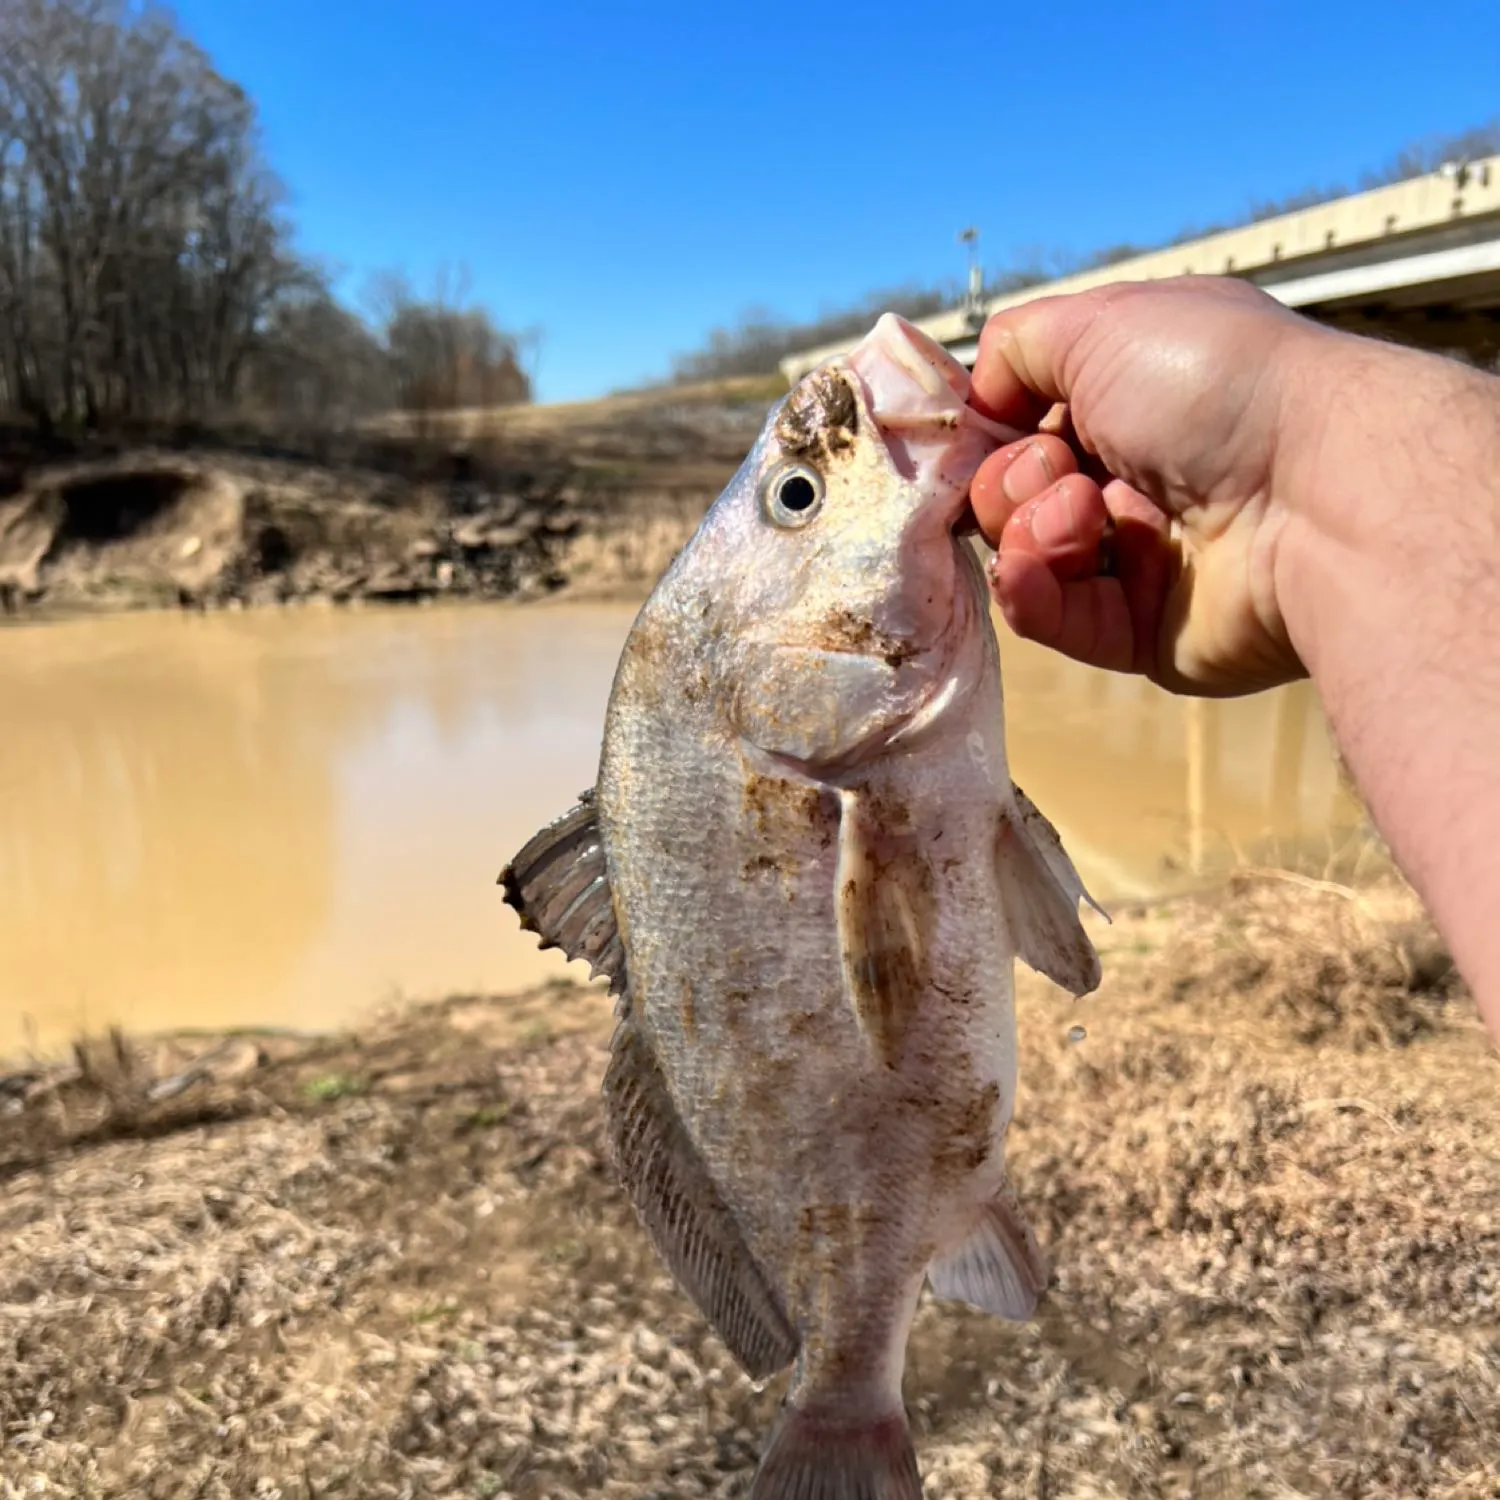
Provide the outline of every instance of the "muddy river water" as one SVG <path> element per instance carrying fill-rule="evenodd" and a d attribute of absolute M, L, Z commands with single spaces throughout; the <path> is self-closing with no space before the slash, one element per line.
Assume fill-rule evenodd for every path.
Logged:
<path fill-rule="evenodd" d="M 384 1001 L 468 990 L 501 991 L 572 970 L 519 931 L 494 882 L 507 856 L 592 781 L 609 681 L 635 606 L 552 606 L 120 616 L 0 629 L 0 1055 L 58 1044 L 116 1022 L 136 1030 L 266 1024 L 315 1029 L 339 1024 Z M 1011 639 L 1003 629 L 1009 749 L 1016 778 L 1058 826 L 1094 892 L 1106 903 L 1152 896 L 1210 880 L 1233 861 L 1318 860 L 1347 845 L 1361 814 L 1340 781 L 1316 701 L 1305 685 L 1242 702 L 1186 704 L 1138 681 L 1094 673 Z"/>

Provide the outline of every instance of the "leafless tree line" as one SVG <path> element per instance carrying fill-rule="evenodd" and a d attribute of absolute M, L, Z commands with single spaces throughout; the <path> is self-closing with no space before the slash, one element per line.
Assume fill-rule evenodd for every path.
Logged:
<path fill-rule="evenodd" d="M 282 190 L 260 152 L 254 105 L 179 29 L 168 11 L 118 0 L 0 0 L 0 415 L 26 418 L 42 430 L 296 414 L 337 421 L 395 402 L 429 406 L 523 400 L 530 394 L 516 344 L 483 312 L 442 295 L 423 300 L 398 278 L 387 279 L 380 325 L 374 328 L 336 302 L 323 275 L 293 252 Z"/>
<path fill-rule="evenodd" d="M 791 321 L 759 308 L 748 310 L 733 327 L 712 328 L 700 348 L 674 358 L 672 379 L 678 383 L 732 376 L 773 373 L 786 355 L 861 334 L 883 310 L 892 310 L 914 319 L 961 305 L 964 291 L 957 278 L 941 284 L 877 292 L 811 320 Z M 1343 197 L 1354 191 L 1380 187 L 1424 175 L 1451 160 L 1468 161 L 1500 152 L 1500 119 L 1455 134 L 1439 135 L 1407 144 L 1379 168 L 1360 174 L 1357 188 L 1340 183 L 1308 188 L 1281 198 L 1252 202 L 1246 212 L 1233 220 L 1188 226 L 1165 242 L 1111 244 L 1084 255 L 1034 253 L 1025 265 L 1005 266 L 987 273 L 985 284 L 989 296 L 1017 290 L 1060 276 L 1109 265 L 1158 249 Z"/>
<path fill-rule="evenodd" d="M 381 333 L 393 379 L 395 403 L 404 410 L 433 411 L 508 404 L 529 399 L 529 382 L 522 364 L 523 346 L 536 338 L 535 332 L 518 336 L 500 331 L 485 310 L 468 303 L 462 282 L 440 273 L 431 295 L 423 299 L 404 275 L 386 272 L 375 278 L 366 295 Z"/>
<path fill-rule="evenodd" d="M 672 380 L 679 383 L 775 372 L 782 357 L 809 347 L 855 336 L 865 331 L 881 312 L 889 310 L 911 319 L 928 316 L 954 304 L 959 294 L 955 286 L 910 286 L 869 293 L 853 305 L 833 310 L 810 322 L 790 322 L 767 310 L 753 307 L 742 314 L 736 325 L 711 329 L 700 349 L 675 357 Z"/>

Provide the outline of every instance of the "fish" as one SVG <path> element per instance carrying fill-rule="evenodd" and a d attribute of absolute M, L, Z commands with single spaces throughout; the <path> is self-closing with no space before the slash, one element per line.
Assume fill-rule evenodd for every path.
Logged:
<path fill-rule="evenodd" d="M 1017 957 L 1077 997 L 1098 987 L 1102 966 L 1079 909 L 1093 902 L 1055 829 L 1008 774 L 999 653 L 981 563 L 965 532 L 969 483 L 983 457 L 1019 435 L 970 407 L 968 369 L 915 326 L 886 312 L 852 350 L 813 369 L 775 407 L 739 470 L 659 580 L 627 634 L 609 696 L 595 787 L 512 858 L 500 881 L 523 926 L 609 981 L 618 1016 L 601 1092 L 613 1164 L 657 1253 L 745 1372 L 758 1383 L 792 1369 L 749 1492 L 752 1500 L 910 1500 L 924 1493 L 902 1394 L 907 1339 L 923 1289 L 1012 1321 L 1029 1320 L 1052 1272 L 1006 1173 L 1004 1146 L 1018 1087 L 1013 963 Z"/>

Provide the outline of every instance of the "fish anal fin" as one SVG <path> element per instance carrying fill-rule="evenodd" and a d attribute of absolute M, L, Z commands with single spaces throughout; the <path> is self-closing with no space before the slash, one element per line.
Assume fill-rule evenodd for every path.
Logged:
<path fill-rule="evenodd" d="M 789 1364 L 797 1351 L 797 1338 L 677 1112 L 652 1049 L 633 1019 L 627 1019 L 618 1026 L 603 1087 L 609 1140 L 617 1171 L 657 1252 L 749 1376 L 765 1380 Z"/>
<path fill-rule="evenodd" d="M 505 868 L 500 878 L 506 902 L 518 912 L 524 929 L 538 933 L 542 947 L 560 948 L 569 960 L 582 959 L 590 964 L 591 976 L 606 975 L 615 994 L 623 993 L 626 986 L 625 962 L 592 791 L 586 791 L 574 808 L 533 836 Z"/>
<path fill-rule="evenodd" d="M 1008 1184 L 985 1208 L 976 1227 L 957 1247 L 932 1261 L 928 1274 L 933 1294 L 941 1299 L 959 1301 L 1001 1318 L 1020 1323 L 1030 1319 L 1051 1275 L 1047 1260 Z"/>
<path fill-rule="evenodd" d="M 905 1035 L 927 992 L 929 972 L 928 942 L 933 929 L 934 868 L 918 837 L 883 824 L 867 793 L 844 791 L 841 802 L 836 898 L 838 936 L 846 993 L 860 1027 L 877 1057 L 890 1066 L 898 1061 Z"/>
<path fill-rule="evenodd" d="M 1018 787 L 1014 787 L 1014 807 L 1003 810 L 996 842 L 996 862 L 1001 902 L 1011 937 L 1019 956 L 1031 967 L 1079 997 L 1097 988 L 1102 977 L 1098 954 L 1079 917 L 1078 902 L 1083 900 L 1105 915 L 1086 890 L 1055 829 Z"/>

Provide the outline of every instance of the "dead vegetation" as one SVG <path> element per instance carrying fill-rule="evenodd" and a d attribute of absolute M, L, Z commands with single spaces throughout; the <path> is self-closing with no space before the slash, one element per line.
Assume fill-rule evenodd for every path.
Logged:
<path fill-rule="evenodd" d="M 61 1067 L 11 1075 L 0 1096 L 0 1495 L 333 1497 L 743 1496 L 780 1384 L 755 1392 L 653 1261 L 603 1159 L 597 1094 L 609 1021 L 605 996 L 565 984 L 507 1000 L 462 999 L 379 1019 L 357 1036 L 104 1040 Z M 1056 1282 L 1036 1322 L 1015 1328 L 928 1301 L 914 1333 L 906 1386 L 929 1496 L 1474 1497 L 1500 1492 L 1500 1159 L 1500 1072 L 1466 995 L 1407 892 L 1256 877 L 1205 898 L 1122 915 L 1100 930 L 1106 985 L 1078 1006 L 1037 980 L 1022 983 L 1023 1091 L 1009 1153 L 1019 1188 L 1056 1263 Z"/>
<path fill-rule="evenodd" d="M 1185 907 L 1176 950 L 1182 971 L 1158 979 L 1170 999 L 1183 1004 L 1202 992 L 1237 994 L 1246 1010 L 1258 1007 L 1266 1022 L 1305 1046 L 1335 1039 L 1351 1049 L 1405 1045 L 1435 1032 L 1461 985 L 1450 955 L 1429 922 L 1411 909 L 1399 886 L 1357 891 L 1285 870 L 1230 878 L 1228 908 Z"/>

